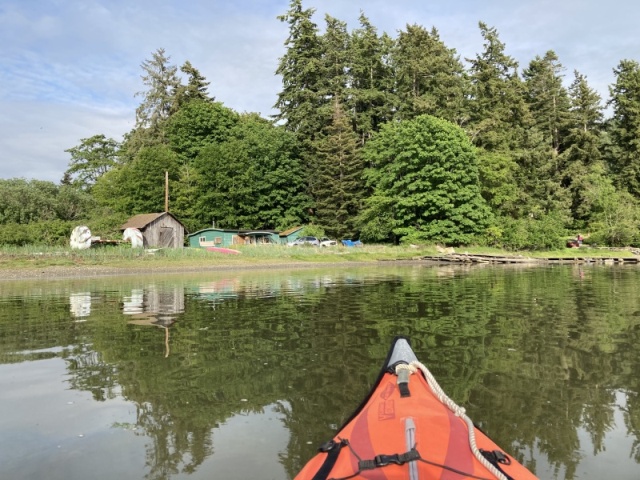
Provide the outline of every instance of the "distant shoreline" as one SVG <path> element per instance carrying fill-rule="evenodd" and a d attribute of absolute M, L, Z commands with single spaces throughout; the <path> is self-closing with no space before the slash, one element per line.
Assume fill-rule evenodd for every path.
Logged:
<path fill-rule="evenodd" d="M 28 249 L 13 251 L 0 251 L 0 282 L 17 280 L 113 277 L 119 276 L 196 273 L 201 272 L 287 269 L 334 268 L 364 266 L 460 264 L 498 264 L 543 265 L 552 261 L 556 263 L 640 263 L 639 252 L 626 249 L 569 249 L 552 252 L 523 252 L 517 253 L 484 248 L 470 248 L 458 253 L 452 250 L 444 252 L 436 247 L 393 247 L 369 245 L 361 248 L 347 248 L 341 247 L 319 250 L 315 248 L 281 249 L 267 248 L 260 250 L 253 248 L 244 250 L 245 255 L 230 255 L 214 254 L 198 249 L 147 255 L 123 248 L 75 252 L 54 250 L 48 251 L 35 251 Z"/>
<path fill-rule="evenodd" d="M 121 276 L 143 275 L 200 273 L 220 271 L 273 270 L 325 268 L 335 268 L 365 266 L 404 265 L 431 263 L 427 261 L 417 260 L 405 260 L 389 261 L 367 260 L 369 261 L 325 262 L 288 262 L 266 264 L 262 263 L 250 264 L 219 264 L 203 266 L 152 266 L 145 268 L 137 267 L 123 268 L 104 266 L 53 266 L 41 268 L 13 268 L 0 271 L 0 282 L 19 280 L 52 280 L 74 278 L 114 277 Z"/>

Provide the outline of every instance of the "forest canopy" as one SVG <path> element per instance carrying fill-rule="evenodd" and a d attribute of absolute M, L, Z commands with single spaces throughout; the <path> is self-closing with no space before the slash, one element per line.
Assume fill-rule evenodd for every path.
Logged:
<path fill-rule="evenodd" d="M 210 82 L 186 59 L 178 67 L 162 47 L 141 63 L 141 84 L 135 126 L 118 141 L 98 132 L 68 149 L 69 167 L 59 183 L 20 179 L 0 180 L 0 244 L 64 243 L 72 226 L 84 222 L 99 234 L 115 234 L 124 220 L 134 214 L 163 211 L 165 171 L 170 178 L 170 210 L 192 232 L 215 223 L 221 228 L 282 230 L 298 225 L 311 225 L 336 238 L 360 238 L 366 241 L 489 245 L 509 249 L 536 249 L 562 247 L 566 236 L 580 232 L 595 243 L 615 246 L 640 245 L 640 63 L 626 58 L 612 66 L 615 78 L 606 101 L 589 85 L 585 73 L 574 71 L 569 75 L 554 51 L 541 52 L 522 67 L 510 56 L 496 29 L 482 22 L 477 23 L 483 42 L 474 58 L 463 58 L 441 39 L 436 26 L 408 25 L 394 35 L 378 31 L 363 12 L 355 29 L 327 14 L 321 27 L 314 21 L 314 9 L 305 9 L 302 0 L 291 0 L 289 10 L 274 20 L 288 25 L 285 51 L 273 71 L 283 80 L 272 119 L 235 111 L 215 99 Z"/>

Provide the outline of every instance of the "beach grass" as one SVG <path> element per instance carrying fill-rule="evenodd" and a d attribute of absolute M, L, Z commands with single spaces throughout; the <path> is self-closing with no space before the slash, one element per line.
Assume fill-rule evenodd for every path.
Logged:
<path fill-rule="evenodd" d="M 128 244 L 113 246 L 102 246 L 81 250 L 74 250 L 70 248 L 29 246 L 21 247 L 0 247 L 0 269 L 41 269 L 49 267 L 109 267 L 122 269 L 151 268 L 190 268 L 223 266 L 238 266 L 288 264 L 363 262 L 402 260 L 418 260 L 424 257 L 440 255 L 436 245 L 415 246 L 367 245 L 359 247 L 347 247 L 341 246 L 327 247 L 271 245 L 242 245 L 232 247 L 242 253 L 236 255 L 209 251 L 199 248 L 134 249 Z M 619 257 L 633 256 L 633 252 L 628 249 L 578 248 L 568 248 L 554 251 L 510 252 L 498 249 L 485 247 L 464 247 L 455 249 L 455 253 L 477 255 L 516 256 L 538 258 Z"/>

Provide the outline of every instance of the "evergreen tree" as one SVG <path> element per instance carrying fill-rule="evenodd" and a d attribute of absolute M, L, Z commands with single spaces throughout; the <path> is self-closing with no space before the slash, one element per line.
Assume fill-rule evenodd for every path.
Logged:
<path fill-rule="evenodd" d="M 350 68 L 349 52 L 350 46 L 350 36 L 347 31 L 346 23 L 326 15 L 326 29 L 324 34 L 320 37 L 322 54 L 320 64 L 319 87 L 319 97 L 326 107 L 327 123 L 331 117 L 334 102 L 335 98 L 340 102 L 345 101 L 348 84 L 348 72 Z"/>
<path fill-rule="evenodd" d="M 518 200 L 512 204 L 516 209 L 508 208 L 515 217 L 542 218 L 552 211 L 561 211 L 562 217 L 567 219 L 569 202 L 566 191 L 561 188 L 559 177 L 559 160 L 552 150 L 551 142 L 546 140 L 545 133 L 537 128 L 526 101 L 527 95 L 526 86 L 517 74 L 517 63 L 505 53 L 505 45 L 500 41 L 496 30 L 480 23 L 481 34 L 485 40 L 483 53 L 471 61 L 470 77 L 473 85 L 471 102 L 471 122 L 467 129 L 476 144 L 492 155 L 483 158 L 509 158 L 508 163 L 514 162 L 517 166 L 512 172 L 517 186 Z M 486 165 L 480 169 L 488 170 Z"/>
<path fill-rule="evenodd" d="M 614 148 L 610 154 L 609 160 L 616 175 L 618 185 L 629 190 L 636 197 L 640 197 L 640 65 L 637 61 L 629 60 L 622 60 L 614 71 L 616 79 L 614 85 L 610 87 L 611 98 L 609 102 L 613 109 L 613 113 L 608 129 L 612 139 Z"/>
<path fill-rule="evenodd" d="M 172 113 L 178 109 L 178 100 L 177 95 L 181 90 L 182 86 L 177 73 L 177 67 L 169 63 L 170 57 L 165 55 L 165 50 L 161 48 L 152 53 L 152 58 L 144 61 L 141 65 L 143 71 L 142 80 L 147 89 L 135 94 L 143 98 L 136 110 L 136 124 L 133 130 L 125 136 L 125 142 L 123 150 L 127 160 L 131 161 L 140 149 L 147 146 L 166 144 L 165 129 L 166 122 Z"/>
<path fill-rule="evenodd" d="M 575 71 L 574 80 L 569 89 L 569 96 L 571 104 L 568 133 L 566 137 L 567 150 L 563 154 L 562 162 L 565 166 L 562 185 L 570 191 L 572 204 L 571 209 L 573 219 L 578 222 L 576 228 L 583 228 L 590 220 L 593 209 L 592 201 L 595 197 L 586 193 L 593 189 L 593 181 L 603 185 L 602 176 L 606 175 L 601 152 L 602 138 L 603 109 L 600 95 L 588 85 L 586 77 Z"/>
<path fill-rule="evenodd" d="M 318 138 L 314 144 L 317 163 L 315 169 L 312 185 L 312 193 L 315 200 L 315 214 L 318 222 L 329 236 L 340 238 L 352 238 L 357 236 L 356 220 L 364 194 L 364 185 L 362 180 L 363 164 L 358 145 L 358 139 L 352 128 L 350 120 L 337 99 L 335 99 L 332 123 L 325 130 L 324 136 Z"/>
<path fill-rule="evenodd" d="M 395 103 L 393 95 L 393 71 L 390 65 L 390 54 L 394 41 L 386 34 L 378 36 L 377 31 L 362 12 L 359 19 L 361 27 L 353 31 L 351 37 L 351 67 L 349 71 L 349 96 L 346 101 L 350 111 L 355 113 L 355 129 L 362 145 L 378 130 L 380 125 L 391 120 Z"/>
<path fill-rule="evenodd" d="M 424 27 L 416 25 L 407 25 L 406 30 L 400 32 L 393 55 L 393 61 L 397 81 L 396 92 L 398 99 L 397 119 L 409 119 L 422 114 L 427 114 L 446 119 L 460 125 L 466 124 L 468 117 L 468 108 L 465 102 L 469 88 L 464 69 L 455 50 L 447 48 L 441 40 L 438 31 L 434 28 L 429 32 Z"/>
<path fill-rule="evenodd" d="M 480 22 L 481 34 L 485 40 L 484 51 L 473 59 L 467 59 L 470 63 L 470 78 L 472 86 L 470 108 L 470 124 L 466 127 L 475 145 L 482 147 L 489 151 L 499 151 L 508 152 L 522 147 L 524 130 L 530 127 L 531 120 L 524 99 L 524 87 L 517 73 L 518 64 L 513 58 L 505 54 L 505 46 L 499 39 L 497 31 Z"/>
<path fill-rule="evenodd" d="M 286 52 L 280 60 L 276 73 L 282 77 L 283 90 L 278 94 L 278 99 L 274 107 L 280 112 L 274 118 L 284 123 L 286 130 L 297 133 L 301 141 L 312 141 L 318 130 L 318 108 L 322 105 L 319 96 L 320 84 L 322 48 L 317 26 L 311 19 L 315 9 L 303 10 L 301 0 L 291 0 L 289 12 L 277 18 L 281 21 L 289 24 L 289 36 L 285 42 Z"/>
<path fill-rule="evenodd" d="M 537 129 L 544 135 L 556 155 L 562 153 L 564 137 L 567 132 L 570 104 L 567 91 L 562 84 L 563 75 L 561 73 L 563 69 L 556 54 L 552 51 L 548 51 L 543 58 L 537 56 L 523 72 L 526 89 L 526 98 Z"/>
<path fill-rule="evenodd" d="M 152 54 L 152 59 L 143 61 L 141 65 L 144 72 L 142 76 L 143 84 L 147 87 L 146 91 L 138 92 L 136 96 L 141 96 L 143 100 L 136 110 L 136 128 L 148 128 L 154 131 L 159 130 L 160 126 L 167 120 L 172 112 L 176 110 L 176 92 L 180 90 L 180 80 L 177 74 L 177 67 L 169 63 L 170 57 L 165 55 L 165 50 L 161 48 Z"/>
<path fill-rule="evenodd" d="M 562 67 L 554 51 L 548 51 L 544 57 L 537 56 L 522 73 L 525 83 L 525 96 L 532 120 L 532 126 L 523 137 L 526 141 L 520 154 L 521 185 L 529 200 L 525 203 L 529 216 L 533 214 L 535 218 L 540 218 L 552 212 L 560 213 L 558 217 L 570 221 L 569 209 L 570 200 L 568 192 L 563 186 L 563 181 L 566 177 L 564 159 L 561 154 L 566 147 L 566 139 L 568 128 L 570 104 L 568 94 L 562 83 Z"/>
<path fill-rule="evenodd" d="M 517 184 L 516 178 L 519 168 L 512 155 L 505 152 L 490 152 L 478 147 L 477 152 L 479 177 L 482 197 L 496 215 L 507 217 L 518 217 L 521 209 L 522 196 Z"/>
<path fill-rule="evenodd" d="M 187 75 L 188 81 L 186 85 L 180 85 L 176 93 L 175 109 L 180 108 L 185 104 L 194 100 L 198 101 L 211 102 L 215 100 L 215 98 L 209 96 L 208 87 L 210 84 L 202 74 L 187 60 L 180 68 L 181 72 Z"/>
<path fill-rule="evenodd" d="M 64 151 L 71 155 L 68 168 L 65 172 L 65 179 L 66 179 L 82 189 L 89 190 L 102 175 L 119 164 L 119 151 L 120 145 L 114 140 L 110 138 L 106 138 L 102 133 L 89 138 L 81 139 L 80 145 Z"/>

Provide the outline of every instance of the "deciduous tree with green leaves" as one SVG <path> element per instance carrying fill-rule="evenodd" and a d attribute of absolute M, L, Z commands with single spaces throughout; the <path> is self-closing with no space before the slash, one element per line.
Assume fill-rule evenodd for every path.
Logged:
<path fill-rule="evenodd" d="M 162 145 L 155 146 L 142 148 L 131 162 L 102 176 L 94 186 L 93 194 L 100 206 L 112 213 L 120 213 L 128 216 L 138 214 L 160 212 L 164 211 L 165 203 L 165 172 L 169 173 L 170 185 L 179 182 L 179 164 L 177 156 L 168 146 Z M 179 216 L 179 212 L 174 212 Z"/>
<path fill-rule="evenodd" d="M 199 195 L 191 200 L 195 203 L 196 218 L 202 228 L 214 222 L 219 226 L 227 228 L 268 229 L 284 229 L 301 223 L 306 217 L 306 212 L 310 205 L 310 200 L 306 193 L 305 179 L 298 155 L 298 146 L 295 135 L 281 127 L 276 127 L 269 122 L 254 115 L 243 115 L 224 142 L 208 144 L 194 161 L 199 179 Z"/>
<path fill-rule="evenodd" d="M 405 239 L 410 241 L 441 242 L 458 245 L 471 243 L 478 240 L 485 232 L 491 221 L 491 213 L 480 193 L 477 162 L 475 150 L 465 132 L 459 127 L 445 120 L 424 114 L 412 120 L 385 124 L 380 131 L 365 147 L 365 155 L 373 167 L 367 171 L 366 178 L 373 191 L 372 197 L 368 199 L 362 216 L 363 238 L 384 230 L 377 219 L 382 218 L 389 222 L 389 229 L 396 239 Z"/>
<path fill-rule="evenodd" d="M 182 160 L 187 163 L 193 160 L 206 145 L 222 142 L 228 137 L 229 130 L 238 123 L 239 115 L 231 109 L 226 107 L 221 103 L 194 99 L 185 104 L 166 123 L 166 134 L 169 144 Z"/>

